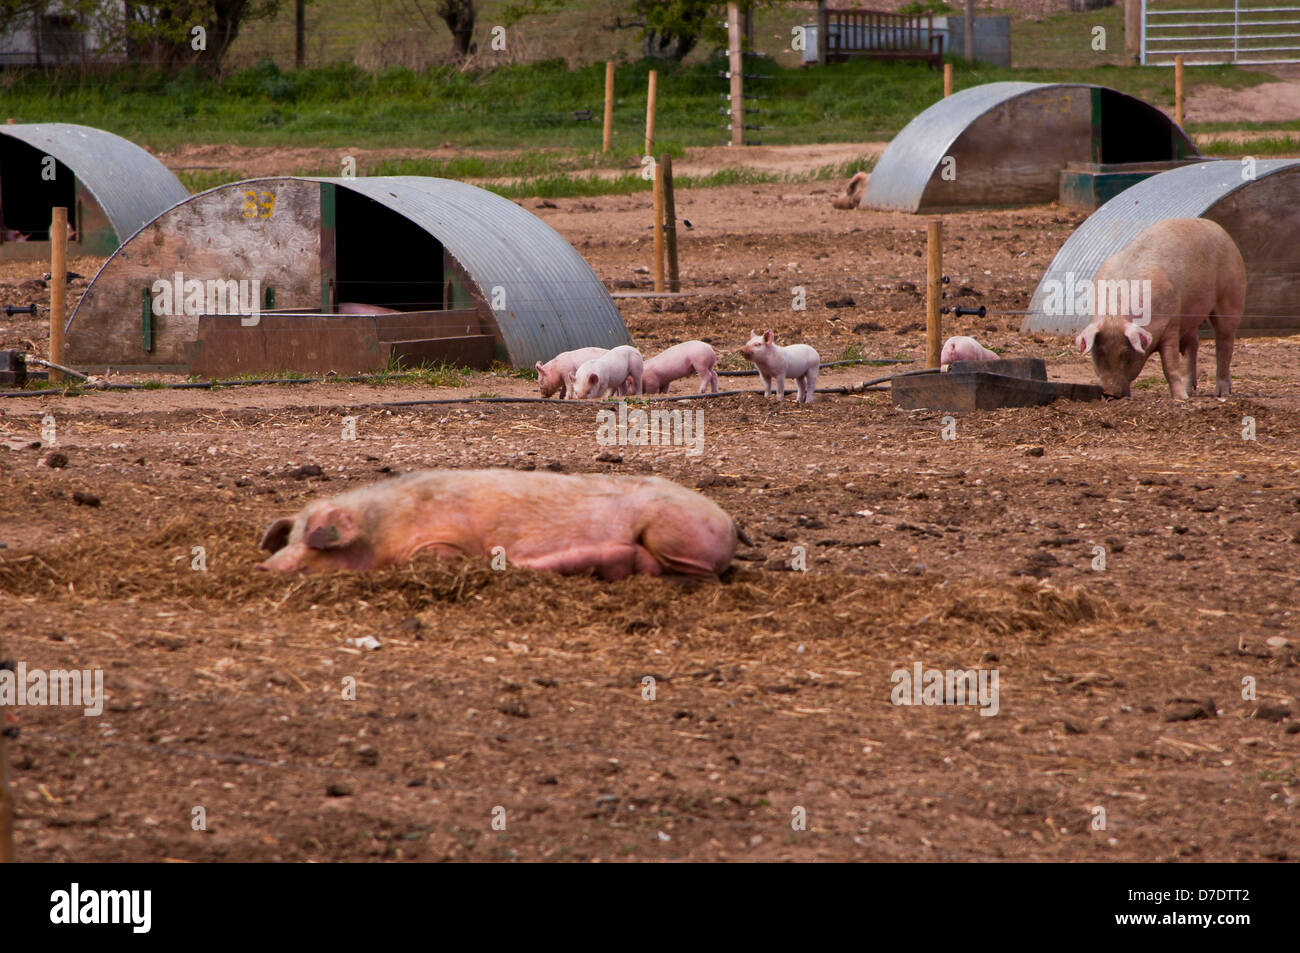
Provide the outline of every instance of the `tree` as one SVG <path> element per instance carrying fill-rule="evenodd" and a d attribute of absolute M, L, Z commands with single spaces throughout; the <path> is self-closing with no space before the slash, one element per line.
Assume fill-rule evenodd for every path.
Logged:
<path fill-rule="evenodd" d="M 126 2 L 128 55 L 161 65 L 175 66 L 194 62 L 216 70 L 234 42 L 244 22 L 271 19 L 278 13 L 282 0 L 157 0 L 146 5 L 132 0 Z M 201 34 L 196 34 L 196 27 L 203 29 Z"/>
<path fill-rule="evenodd" d="M 606 29 L 614 30 L 640 28 L 644 55 L 656 58 L 682 60 L 702 42 L 724 45 L 726 41 L 726 28 L 718 24 L 726 19 L 726 0 L 631 0 L 632 18 L 616 17 L 613 23 L 604 24 Z M 510 23 L 529 15 L 539 14 L 564 7 L 569 0 L 514 0 L 504 7 L 504 22 Z M 741 10 L 751 9 L 767 0 L 741 0 Z"/>
<path fill-rule="evenodd" d="M 458 58 L 463 58 L 474 51 L 476 45 L 473 39 L 473 31 L 476 20 L 475 0 L 438 0 L 434 11 L 446 24 L 452 34 L 454 55 Z"/>
<path fill-rule="evenodd" d="M 717 24 L 726 17 L 726 4 L 715 0 L 636 0 L 634 7 L 643 24 L 642 44 L 645 55 L 679 61 L 687 56 L 701 40 L 717 44 L 725 43 L 726 31 Z"/>
<path fill-rule="evenodd" d="M 460 60 L 476 51 L 476 44 L 473 38 L 473 31 L 476 23 L 477 15 L 475 0 L 434 0 L 432 17 L 422 0 L 403 0 L 402 7 L 407 1 L 430 30 L 435 30 L 435 18 L 442 20 L 452 34 L 452 55 L 454 59 Z"/>

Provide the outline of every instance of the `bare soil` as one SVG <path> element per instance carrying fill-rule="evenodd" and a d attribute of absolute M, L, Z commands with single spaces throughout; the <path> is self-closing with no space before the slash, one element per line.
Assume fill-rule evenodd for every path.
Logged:
<path fill-rule="evenodd" d="M 98 719 L 64 708 L 9 709 L 22 731 L 10 747 L 20 857 L 35 860 L 647 860 L 1294 860 L 1300 749 L 1297 584 L 1300 580 L 1300 423 L 1294 339 L 1239 340 L 1232 398 L 1172 402 L 1154 361 L 1129 400 L 955 415 L 955 439 L 944 440 L 942 413 L 893 409 L 888 393 L 819 396 L 812 406 L 767 402 L 757 392 L 680 405 L 704 413 L 704 450 L 598 447 L 593 403 L 378 406 L 398 400 L 533 393 L 534 383 L 505 374 L 473 373 L 461 388 L 320 384 L 0 399 L 0 655 L 45 668 L 103 668 L 110 701 Z M 727 581 L 600 580 L 431 560 L 378 574 L 286 579 L 254 571 L 262 528 L 312 500 L 419 467 L 473 467 L 655 473 L 702 491 L 734 515 L 750 537 Z M 824 357 L 920 358 L 923 349 L 924 219 L 830 208 L 831 186 L 767 186 L 680 193 L 685 299 L 619 301 L 635 340 L 647 352 L 691 336 L 714 341 L 729 368 L 750 328 L 813 344 Z M 949 300 L 992 309 L 944 326 L 1015 354 L 1046 357 L 1052 378 L 1090 381 L 1091 370 L 1064 340 L 1016 334 L 1035 281 L 1081 216 L 1051 207 L 945 216 Z M 538 208 L 617 292 L 647 287 L 649 196 L 614 196 Z M 924 668 L 997 670 L 1000 710 L 892 705 L 891 674 Z M 1 318 L 0 346 L 47 345 L 37 322 Z M 50 448 L 4 449 L 41 440 L 42 416 L 53 416 L 65 468 L 40 466 Z M 8 297 L 43 269 L 6 263 L 0 273 Z M 825 373 L 828 388 L 890 371 L 856 366 Z M 343 415 L 357 417 L 357 440 L 341 440 Z M 792 311 L 795 286 L 806 289 L 807 311 Z M 347 642 L 368 635 L 383 646 L 372 652 Z M 205 808 L 207 830 L 192 829 L 195 807 Z"/>
<path fill-rule="evenodd" d="M 381 149 L 353 146 L 327 147 L 240 147 L 236 150 L 225 144 L 190 144 L 176 150 L 157 154 L 159 159 L 174 172 L 191 171 L 220 172 L 238 179 L 293 174 L 342 174 L 343 158 L 352 157 L 356 162 L 355 174 L 367 175 L 382 162 L 403 159 L 435 159 L 446 160 L 478 154 L 474 151 L 445 144 L 437 149 L 397 148 Z M 678 176 L 703 176 L 726 169 L 743 168 L 780 175 L 804 175 L 826 166 L 838 165 L 866 157 L 878 157 L 888 143 L 868 142 L 787 146 L 759 145 L 737 150 L 724 146 L 691 148 L 673 167 Z M 601 175 L 617 175 L 640 166 L 632 162 L 627 169 L 595 169 Z M 581 174 L 581 158 L 570 160 Z M 509 150 L 492 153 L 499 157 L 512 155 Z"/>

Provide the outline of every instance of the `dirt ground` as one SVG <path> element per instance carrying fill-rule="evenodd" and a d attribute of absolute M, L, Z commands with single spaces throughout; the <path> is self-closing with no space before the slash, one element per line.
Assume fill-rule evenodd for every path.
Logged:
<path fill-rule="evenodd" d="M 752 392 L 682 406 L 703 412 L 704 449 L 599 447 L 593 403 L 380 406 L 401 400 L 533 393 L 534 383 L 504 374 L 471 374 L 461 386 L 321 384 L 0 399 L 0 655 L 43 668 L 103 668 L 109 700 L 101 718 L 58 707 L 12 709 L 22 733 L 9 745 L 20 857 L 33 860 L 813 860 L 1296 860 L 1300 534 L 1298 341 L 1247 337 L 1238 342 L 1232 398 L 1172 403 L 1154 361 L 1128 400 L 961 414 L 948 441 L 941 413 L 893 409 L 888 393 L 822 396 L 811 406 L 763 401 L 754 378 L 723 378 Z M 636 578 L 614 583 L 469 562 L 420 564 L 371 574 L 287 579 L 254 571 L 262 528 L 312 500 L 424 466 L 658 474 L 701 491 L 732 514 L 750 537 L 725 582 Z M 626 321 L 643 351 L 693 336 L 714 342 L 730 369 L 745 366 L 733 352 L 754 327 L 815 345 L 824 359 L 921 357 L 924 223 L 913 216 L 830 210 L 828 186 L 770 186 L 679 193 L 684 286 L 698 294 L 675 301 L 620 299 Z M 992 309 L 944 327 L 1014 354 L 1046 357 L 1052 378 L 1089 381 L 1092 371 L 1063 340 L 1016 334 L 1035 282 L 1081 215 L 1045 208 L 945 216 L 945 265 L 954 302 Z M 616 292 L 647 288 L 649 196 L 613 196 L 538 208 Z M 894 671 L 923 668 L 997 670 L 999 709 L 893 705 Z M 37 322 L 0 318 L 0 346 L 46 346 Z M 53 416 L 63 468 L 40 466 L 43 416 Z M 10 299 L 43 268 L 5 264 L 0 286 Z M 890 372 L 853 366 L 825 373 L 828 388 Z M 356 416 L 356 441 L 341 439 L 343 416 Z M 791 310 L 795 285 L 806 288 L 807 311 Z M 348 644 L 373 635 L 379 650 Z"/>

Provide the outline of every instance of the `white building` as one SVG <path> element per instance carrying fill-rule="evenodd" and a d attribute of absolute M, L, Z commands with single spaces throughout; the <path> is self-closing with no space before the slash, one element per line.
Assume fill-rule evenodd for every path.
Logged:
<path fill-rule="evenodd" d="M 125 31 L 127 16 L 125 0 L 105 0 L 89 15 L 65 8 L 61 3 L 52 2 L 37 10 L 17 12 L 7 24 L 0 24 L 0 66 L 64 65 L 92 62 L 123 62 L 126 58 L 126 42 Z"/>

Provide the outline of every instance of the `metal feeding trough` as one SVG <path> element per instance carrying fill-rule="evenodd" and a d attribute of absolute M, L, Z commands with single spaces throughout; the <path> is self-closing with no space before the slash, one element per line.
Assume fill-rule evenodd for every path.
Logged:
<path fill-rule="evenodd" d="M 1044 405 L 1059 399 L 1092 401 L 1101 399 L 1103 392 L 1099 386 L 1048 381 L 1044 361 L 1036 358 L 1014 358 L 977 362 L 953 362 L 947 370 L 898 377 L 891 384 L 893 404 L 903 409 L 927 409 L 947 411 L 991 410 L 1000 408 Z"/>

